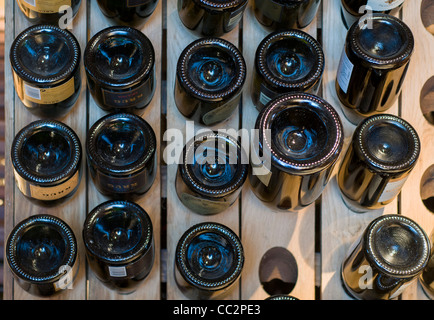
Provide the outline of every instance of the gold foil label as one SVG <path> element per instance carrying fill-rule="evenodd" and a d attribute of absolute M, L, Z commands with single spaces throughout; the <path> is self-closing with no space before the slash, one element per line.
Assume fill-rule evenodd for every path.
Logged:
<path fill-rule="evenodd" d="M 65 5 L 71 7 L 71 0 L 19 0 L 22 6 L 26 7 L 37 12 L 44 13 L 58 13 L 60 7 Z"/>
<path fill-rule="evenodd" d="M 47 88 L 37 88 L 25 82 L 24 81 L 23 88 L 25 99 L 26 99 L 35 103 L 42 104 L 53 104 L 61 102 L 67 99 L 73 95 L 75 90 L 74 76 L 70 80 L 63 84 L 55 87 Z"/>
<path fill-rule="evenodd" d="M 79 182 L 80 173 L 78 170 L 70 179 L 63 183 L 59 185 L 50 187 L 43 187 L 28 183 L 18 175 L 16 174 L 17 180 L 17 185 L 21 192 L 27 196 L 40 200 L 56 200 L 61 198 L 67 195 L 75 189 Z"/>

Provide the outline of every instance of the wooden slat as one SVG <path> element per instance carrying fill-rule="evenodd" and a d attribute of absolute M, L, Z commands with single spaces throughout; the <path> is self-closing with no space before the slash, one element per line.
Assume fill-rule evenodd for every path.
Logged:
<path fill-rule="evenodd" d="M 188 228 L 200 222 L 206 221 L 219 222 L 232 229 L 235 233 L 239 234 L 239 203 L 238 201 L 225 211 L 212 216 L 204 216 L 192 212 L 181 203 L 176 193 L 175 184 L 175 180 L 177 169 L 177 165 L 173 163 L 167 163 L 167 289 L 167 298 L 171 300 L 186 298 L 177 287 L 174 277 L 174 266 L 175 248 L 179 239 Z M 183 145 L 186 141 L 186 121 L 189 121 L 178 110 L 175 104 L 174 97 L 174 88 L 176 72 L 176 65 L 179 57 L 183 49 L 193 41 L 199 38 L 187 29 L 182 23 L 178 15 L 176 0 L 167 0 L 167 129 L 178 129 L 184 139 Z M 239 112 L 239 108 L 228 119 L 211 127 L 205 127 L 195 123 L 194 125 L 195 133 L 199 130 L 205 128 L 216 130 L 220 128 L 233 128 L 238 131 Z M 238 27 L 221 37 L 229 41 L 238 47 L 238 36 L 239 28 Z M 234 299 L 239 297 L 238 283 L 227 298 Z M 167 141 L 169 145 L 173 141 Z"/>
<path fill-rule="evenodd" d="M 160 248 L 160 170 L 158 170 L 155 180 L 150 190 L 135 202 L 148 212 L 151 218 L 153 226 L 155 245 L 155 258 L 153 267 L 150 274 L 139 286 L 135 292 L 127 295 L 123 294 L 119 294 L 113 290 L 109 290 L 97 279 L 92 271 L 88 269 L 88 299 L 160 299 L 160 257 L 159 259 Z M 162 31 L 161 27 L 162 23 L 162 6 L 160 1 L 156 9 L 141 31 L 149 38 L 154 47 L 156 62 L 155 60 L 156 75 L 157 79 L 161 79 L 161 51 Z M 161 85 L 158 80 L 154 96 L 150 104 L 146 108 L 145 113 L 141 116 L 152 126 L 157 138 L 157 146 L 160 146 L 160 117 L 161 95 Z M 90 1 L 89 13 L 90 21 L 88 28 L 88 41 L 96 33 L 114 24 L 105 17 L 100 10 L 96 1 Z M 110 200 L 110 198 L 102 195 L 95 187 L 89 174 L 88 189 L 88 212 L 104 201 Z M 89 102 L 88 125 L 89 128 L 99 119 L 108 113 L 97 106 L 91 95 L 89 93 Z M 160 152 L 159 147 L 157 149 L 157 156 Z"/>
<path fill-rule="evenodd" d="M 242 195 L 242 214 L 241 218 L 242 224 L 242 240 L 246 248 L 246 261 L 242 283 L 242 299 L 266 299 L 269 295 L 260 284 L 259 275 L 259 266 L 262 256 L 270 249 L 274 247 L 283 247 L 292 253 L 296 259 L 298 270 L 298 278 L 295 286 L 291 294 L 301 299 L 315 299 L 315 204 L 295 213 L 270 209 L 255 196 L 247 179 Z M 251 99 L 252 77 L 256 50 L 260 42 L 270 33 L 256 20 L 251 2 L 244 15 L 243 34 L 243 54 L 245 58 L 249 74 L 243 96 L 242 119 L 242 127 L 250 132 L 254 127 L 258 112 Z M 304 30 L 316 38 L 316 19 Z"/>
<path fill-rule="evenodd" d="M 384 213 L 398 213 L 397 199 L 382 209 L 364 213 L 356 213 L 348 209 L 341 198 L 341 194 L 336 181 L 336 174 L 356 126 L 347 120 L 342 110 L 342 106 L 336 94 L 335 85 L 336 74 L 340 58 L 344 45 L 347 31 L 344 26 L 340 14 L 340 0 L 323 1 L 322 35 L 326 64 L 323 85 L 323 96 L 339 113 L 344 126 L 345 141 L 343 150 L 330 181 L 322 195 L 321 216 L 321 299 L 351 299 L 343 290 L 340 278 L 341 263 L 346 256 L 348 249 L 351 245 L 363 231 L 370 221 Z M 397 115 L 399 108 L 398 100 L 388 112 Z"/>
<path fill-rule="evenodd" d="M 401 213 L 416 221 L 425 230 L 428 235 L 433 231 L 434 225 L 434 214 L 428 210 L 423 203 L 420 196 L 420 187 L 422 175 L 433 163 L 434 146 L 432 142 L 434 135 L 434 126 L 426 121 L 421 111 L 419 101 L 421 90 L 426 81 L 434 75 L 434 62 L 432 58 L 432 53 L 434 49 L 434 40 L 433 35 L 426 30 L 421 21 L 421 1 L 406 1 L 403 10 L 403 20 L 411 29 L 415 39 L 415 50 L 411 59 L 406 81 L 404 83 L 402 91 L 402 101 L 401 116 L 412 124 L 417 132 L 421 140 L 421 152 L 420 157 L 415 167 L 406 182 L 401 193 Z M 427 296 L 420 290 L 420 286 L 417 281 L 412 286 L 407 288 L 402 295 L 402 299 L 410 300 L 419 299 L 427 299 Z"/>
<path fill-rule="evenodd" d="M 14 190 L 7 189 L 7 200 L 6 213 L 7 219 L 5 229 L 7 236 L 15 224 L 32 215 L 42 213 L 51 214 L 61 218 L 71 227 L 77 239 L 79 252 L 79 272 L 73 286 L 73 290 L 67 290 L 62 295 L 55 298 L 60 299 L 85 299 L 85 259 L 82 248 L 81 236 L 82 222 L 85 216 L 86 198 L 86 180 L 84 174 L 77 192 L 70 199 L 58 206 L 48 208 L 35 205 L 23 196 L 16 186 L 10 174 L 7 175 L 8 188 L 14 186 Z M 8 82 L 5 107 L 8 111 L 7 122 L 7 167 L 11 168 L 9 153 L 11 141 L 17 132 L 27 124 L 38 119 L 28 111 L 16 95 L 12 84 Z M 76 104 L 67 116 L 60 120 L 71 127 L 77 134 L 83 146 L 86 131 L 85 122 L 81 120 L 86 118 L 86 87 L 84 80 L 81 92 Z M 8 53 L 13 38 L 30 25 L 14 2 L 6 10 L 14 8 L 14 12 L 9 12 L 14 19 L 12 24 L 7 20 L 7 25 L 11 31 L 7 33 L 6 48 Z M 83 49 L 86 42 L 86 5 L 82 5 L 74 21 L 72 31 Z M 16 285 L 5 279 L 5 299 L 30 299 L 35 298 Z M 7 79 L 12 79 L 9 69 L 10 69 L 9 61 L 5 61 L 8 66 L 6 75 Z M 7 277 L 11 277 L 10 270 L 6 267 Z M 82 77 L 84 77 L 84 69 L 82 69 Z M 81 165 L 85 166 L 85 160 Z"/>

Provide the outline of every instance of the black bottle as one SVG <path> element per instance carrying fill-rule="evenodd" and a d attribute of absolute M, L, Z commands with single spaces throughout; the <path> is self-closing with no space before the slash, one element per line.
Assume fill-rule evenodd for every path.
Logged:
<path fill-rule="evenodd" d="M 238 107 L 246 77 L 246 67 L 244 59 L 240 51 L 231 43 L 225 40 L 216 38 L 203 38 L 195 41 L 188 45 L 183 51 L 178 59 L 175 86 L 175 102 L 178 109 L 184 116 L 190 119 L 209 126 L 220 122 L 228 118 L 234 111 Z"/>
<path fill-rule="evenodd" d="M 337 176 L 339 185 L 344 201 L 349 208 L 356 212 L 362 212 L 383 207 L 394 200 L 399 193 L 405 182 L 415 165 L 420 153 L 420 142 L 417 133 L 409 123 L 395 115 L 383 114 L 368 117 L 358 125 L 353 134 L 352 140 L 343 159 Z"/>
<path fill-rule="evenodd" d="M 235 0 L 231 1 L 225 0 L 178 0 L 178 13 L 180 19 L 185 26 L 197 35 L 203 37 L 219 37 L 235 28 L 239 23 L 242 17 L 248 2 L 247 0 Z"/>
<path fill-rule="evenodd" d="M 253 2 L 254 12 L 257 20 L 265 27 L 269 30 L 274 31 L 292 29 L 301 29 L 307 27 L 313 20 L 316 16 L 321 0 L 291 0 L 287 1 L 281 0 L 254 0 Z"/>
<path fill-rule="evenodd" d="M 55 25 L 60 26 L 66 22 L 62 21 L 67 18 L 72 19 L 77 15 L 82 0 L 56 0 L 52 1 L 36 0 L 17 0 L 18 6 L 28 20 L 33 24 L 37 24 L 46 23 Z M 64 10 L 72 10 L 69 12 Z M 65 9 L 69 7 L 71 9 Z"/>
<path fill-rule="evenodd" d="M 371 222 L 357 241 L 352 246 L 342 264 L 341 275 L 344 287 L 348 294 L 356 299 L 371 300 L 391 300 L 396 298 L 417 278 L 428 263 L 430 248 L 429 238 L 418 224 L 403 215 L 388 214 L 378 217 Z"/>
<path fill-rule="evenodd" d="M 194 212 L 205 215 L 216 214 L 223 211 L 231 206 L 238 198 L 248 174 L 248 159 L 239 142 L 230 136 L 211 131 L 210 132 L 197 135 L 184 146 L 182 157 L 177 171 L 176 182 L 176 188 L 177 194 L 182 203 Z"/>
<path fill-rule="evenodd" d="M 231 290 L 241 275 L 244 263 L 244 254 L 243 247 L 239 238 L 232 230 L 222 224 L 210 222 L 204 222 L 193 226 L 185 232 L 179 240 L 176 248 L 175 257 L 175 279 L 178 287 L 187 298 L 194 300 L 200 300 L 223 299 Z"/>
<path fill-rule="evenodd" d="M 45 215 L 41 214 L 32 216 L 19 222 L 12 230 L 7 240 L 5 251 L 8 264 L 18 284 L 26 291 L 34 295 L 46 297 L 57 294 L 67 289 L 73 289 L 73 281 L 78 271 L 79 266 L 77 252 L 77 245 L 75 236 L 71 228 L 61 219 L 51 215 Z"/>
<path fill-rule="evenodd" d="M 431 300 L 434 300 L 434 232 L 433 230 L 430 237 L 431 249 L 430 257 L 429 261 L 427 265 L 420 276 L 419 281 L 421 285 L 423 290 L 426 294 Z"/>
<path fill-rule="evenodd" d="M 83 228 L 83 239 L 85 246 L 87 259 L 91 268 L 97 277 L 101 281 L 109 288 L 122 293 L 132 293 L 137 287 L 148 275 L 152 268 L 154 260 L 154 242 L 152 221 L 146 211 L 135 203 L 127 201 L 107 201 L 97 206 L 87 216 Z"/>
<path fill-rule="evenodd" d="M 155 134 L 151 126 L 143 119 L 137 115 L 126 113 L 114 113 L 105 116 L 95 122 L 89 130 L 87 135 L 86 146 L 88 163 L 92 179 L 96 187 L 102 194 L 115 199 L 127 199 L 134 200 L 146 193 L 152 185 L 155 179 L 157 170 L 157 143 Z"/>
<path fill-rule="evenodd" d="M 300 300 L 296 297 L 290 295 L 280 294 L 277 294 L 270 296 L 265 299 L 266 300 L 275 300 L 282 301 L 284 300 L 296 301 Z"/>
<path fill-rule="evenodd" d="M 321 46 L 318 41 L 308 34 L 299 30 L 290 30 L 286 31 L 272 33 L 265 37 L 259 45 L 256 51 L 254 73 L 253 78 L 252 99 L 257 108 L 261 110 L 267 103 L 278 95 L 291 92 L 299 92 L 299 91 L 317 94 L 324 69 L 324 54 Z"/>
<path fill-rule="evenodd" d="M 387 14 L 394 15 L 398 12 L 405 0 L 390 0 L 386 1 L 382 0 L 341 0 L 341 17 L 344 25 L 348 30 L 352 24 L 365 15 L 368 15 L 374 13 L 383 13 Z"/>
<path fill-rule="evenodd" d="M 10 51 L 10 60 L 13 73 L 15 89 L 21 101 L 30 111 L 40 117 L 53 118 L 59 118 L 66 115 L 74 105 L 80 93 L 81 84 L 80 67 L 81 51 L 78 41 L 71 32 L 51 25 L 37 25 L 28 28 L 17 36 L 12 44 Z"/>
<path fill-rule="evenodd" d="M 118 111 L 129 112 L 141 115 L 152 99 L 155 91 L 156 82 L 155 75 L 155 53 L 152 43 L 142 32 L 130 27 L 120 27 L 114 26 L 105 29 L 94 35 L 86 46 L 84 62 L 89 88 L 93 98 L 99 107 L 108 112 Z"/>
<path fill-rule="evenodd" d="M 82 160 L 82 151 L 81 144 L 77 135 L 71 128 L 60 122 L 53 120 L 37 120 L 22 128 L 15 137 L 12 143 L 11 152 L 11 158 L 14 170 L 15 178 L 18 188 L 26 197 L 39 204 L 46 205 L 55 205 L 63 201 L 73 195 L 78 188 L 80 183 L 82 172 L 81 164 Z"/>
<path fill-rule="evenodd" d="M 414 47 L 414 39 L 411 31 L 405 23 L 393 16 L 382 14 L 374 14 L 365 19 L 372 27 L 361 26 L 357 23 L 353 24 L 347 34 L 344 49 L 342 53 L 337 73 L 336 86 L 337 95 L 343 106 L 343 111 L 350 121 L 356 124 L 365 117 L 375 114 L 384 112 L 390 108 L 396 100 L 400 92 Z"/>
<path fill-rule="evenodd" d="M 158 3 L 158 0 L 97 0 L 100 9 L 105 16 L 117 24 L 129 26 L 139 29 L 141 29 L 145 24 L 154 11 Z"/>
<path fill-rule="evenodd" d="M 252 143 L 250 158 L 251 167 L 249 178 L 253 190 L 256 196 L 273 209 L 297 211 L 313 203 L 321 194 L 329 179 L 334 166 L 342 150 L 344 137 L 342 124 L 338 114 L 330 104 L 321 98 L 311 94 L 303 93 L 292 93 L 279 96 L 273 100 L 260 112 L 256 121 L 255 129 L 259 133 Z"/>

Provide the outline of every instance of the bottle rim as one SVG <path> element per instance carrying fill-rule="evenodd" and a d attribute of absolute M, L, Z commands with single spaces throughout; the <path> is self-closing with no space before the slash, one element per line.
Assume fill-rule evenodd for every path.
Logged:
<path fill-rule="evenodd" d="M 303 91 L 315 85 L 322 75 L 324 71 L 325 63 L 325 59 L 323 50 L 319 42 L 314 37 L 303 31 L 294 29 L 292 30 L 274 32 L 265 37 L 258 46 L 255 56 L 255 68 L 259 74 L 263 77 L 266 82 L 276 87 L 281 88 Z M 287 39 L 291 39 L 303 41 L 303 44 L 308 45 L 316 55 L 316 59 L 314 67 L 310 70 L 308 74 L 300 80 L 283 80 L 274 75 L 270 72 L 266 62 L 266 58 L 272 45 L 278 42 Z"/>
<path fill-rule="evenodd" d="M 390 114 L 378 114 L 366 118 L 359 124 L 354 133 L 353 142 L 355 144 L 356 150 L 362 154 L 362 156 L 368 160 L 367 162 L 370 167 L 390 172 L 398 172 L 412 168 L 415 164 L 420 154 L 420 141 L 416 130 L 405 120 L 397 116 Z M 409 132 L 413 139 L 414 144 L 412 145 L 413 151 L 410 156 L 405 159 L 394 164 L 389 164 L 382 162 L 371 155 L 365 141 L 365 136 L 376 123 L 382 123 L 402 127 Z"/>
<path fill-rule="evenodd" d="M 16 225 L 11 232 L 8 238 L 6 246 L 6 254 L 9 266 L 15 275 L 24 280 L 33 283 L 50 283 L 57 280 L 64 275 L 65 271 L 61 268 L 46 276 L 38 276 L 29 274 L 21 267 L 19 262 L 16 257 L 16 247 L 17 243 L 25 233 L 36 224 L 41 223 L 45 223 L 50 225 L 50 227 L 55 229 L 63 235 L 63 239 L 67 243 L 66 248 L 68 249 L 62 261 L 62 264 L 58 267 L 67 266 L 73 268 L 74 265 L 77 259 L 77 244 L 75 236 L 69 225 L 64 221 L 58 217 L 48 214 L 38 214 L 29 217 L 23 220 Z"/>
<path fill-rule="evenodd" d="M 153 241 L 153 227 L 151 219 L 147 212 L 139 205 L 133 202 L 125 200 L 109 200 L 96 206 L 86 217 L 83 227 L 82 235 L 86 250 L 99 260 L 114 265 L 121 265 L 129 263 L 138 259 L 152 247 Z M 143 233 L 138 243 L 130 250 L 124 253 L 112 254 L 102 249 L 99 244 L 92 240 L 92 233 L 99 220 L 106 215 L 110 214 L 111 210 L 116 207 L 122 207 L 126 208 L 130 214 L 136 215 L 142 220 L 141 229 Z"/>
<path fill-rule="evenodd" d="M 65 181 L 71 177 L 79 170 L 82 156 L 82 149 L 80 141 L 76 133 L 68 126 L 60 121 L 52 120 L 36 120 L 20 130 L 13 140 L 11 150 L 11 157 L 13 166 L 16 173 L 25 180 L 32 183 L 45 186 L 51 186 Z M 44 130 L 45 129 L 54 130 L 68 142 L 71 152 L 71 156 L 68 164 L 62 172 L 58 174 L 51 174 L 43 175 L 30 172 L 26 168 L 25 164 L 21 159 L 20 153 L 21 153 L 23 144 L 34 134 Z"/>
<path fill-rule="evenodd" d="M 113 89 L 124 89 L 132 87 L 140 83 L 144 80 L 149 78 L 154 70 L 155 58 L 155 51 L 152 43 L 146 35 L 140 31 L 132 27 L 126 26 L 111 26 L 100 31 L 91 38 L 86 46 L 84 54 L 84 65 L 87 76 L 91 78 L 95 81 Z M 98 70 L 96 62 L 96 58 L 98 47 L 108 39 L 117 36 L 122 36 L 131 40 L 136 43 L 143 57 L 140 71 L 130 77 L 123 79 L 114 79 L 103 73 Z"/>
<path fill-rule="evenodd" d="M 246 66 L 244 58 L 238 48 L 228 41 L 220 38 L 208 37 L 210 38 L 204 38 L 198 39 L 189 44 L 182 52 L 177 63 L 177 78 L 182 86 L 187 88 L 191 94 L 200 99 L 216 101 L 220 101 L 236 94 L 240 92 L 242 89 L 246 79 Z M 236 78 L 231 83 L 231 85 L 218 91 L 208 91 L 195 85 L 191 78 L 187 67 L 189 61 L 192 56 L 205 46 L 210 46 L 215 47 L 215 50 L 224 50 L 232 57 L 236 67 Z"/>
<path fill-rule="evenodd" d="M 62 29 L 53 25 L 41 24 L 39 25 L 31 26 L 20 33 L 14 40 L 11 46 L 10 53 L 10 59 L 13 70 L 20 78 L 29 83 L 40 85 L 55 85 L 61 82 L 67 81 L 74 75 L 80 64 L 81 58 L 81 50 L 78 41 L 74 35 L 66 29 Z M 19 57 L 20 55 L 18 50 L 23 41 L 28 37 L 34 34 L 45 32 L 51 32 L 62 38 L 64 42 L 72 48 L 72 55 L 71 61 L 66 68 L 64 68 L 57 74 L 48 76 L 44 76 L 36 73 L 24 67 L 21 63 Z"/>
<path fill-rule="evenodd" d="M 401 33 L 405 35 L 406 38 L 404 47 L 395 54 L 390 57 L 384 58 L 380 58 L 372 56 L 365 50 L 362 47 L 358 42 L 358 34 L 363 28 L 359 28 L 359 20 L 353 23 L 348 32 L 347 37 L 347 42 L 354 53 L 361 58 L 363 62 L 376 67 L 377 68 L 392 68 L 396 67 L 396 64 L 403 64 L 409 60 L 414 50 L 414 38 L 411 29 L 401 20 L 391 15 L 379 13 L 375 13 L 359 19 L 366 19 L 368 25 L 370 23 L 378 22 L 392 24 L 399 29 Z"/>
<path fill-rule="evenodd" d="M 203 290 L 211 291 L 215 291 L 223 289 L 229 286 L 233 283 L 240 277 L 244 263 L 244 252 L 242 244 L 238 236 L 228 227 L 222 224 L 214 222 L 202 222 L 191 227 L 182 235 L 177 244 L 175 262 L 177 269 L 185 280 L 192 285 L 198 287 Z M 193 239 L 199 235 L 208 232 L 210 232 L 218 234 L 230 242 L 235 252 L 236 261 L 236 265 L 231 267 L 229 276 L 226 274 L 219 278 L 212 280 L 208 280 L 204 279 L 198 275 L 193 274 L 188 266 L 187 259 L 187 252 L 189 245 Z"/>
<path fill-rule="evenodd" d="M 193 159 L 195 154 L 196 148 L 198 146 L 197 142 L 202 142 L 204 138 L 216 140 L 222 139 L 237 147 L 237 152 L 238 160 L 242 161 L 244 151 L 239 142 L 235 139 L 227 134 L 223 135 L 215 130 L 201 134 L 197 135 L 184 146 L 182 156 L 181 154 L 182 160 L 178 166 L 178 168 L 181 172 L 181 176 L 185 184 L 191 189 L 204 196 L 216 198 L 225 197 L 225 196 L 234 192 L 242 187 L 248 176 L 248 164 L 237 163 L 238 167 L 234 177 L 227 183 L 221 186 L 207 186 L 194 175 L 192 171 L 192 165 L 188 163 L 187 159 Z M 246 155 L 243 159 L 247 159 Z"/>
<path fill-rule="evenodd" d="M 235 7 L 244 5 L 249 0 L 225 0 L 221 1 L 209 0 L 194 0 L 194 2 L 196 2 L 200 5 L 202 5 L 212 9 L 217 9 L 221 10 L 230 9 Z"/>
<path fill-rule="evenodd" d="M 154 131 L 148 122 L 142 118 L 134 114 L 123 112 L 121 113 L 115 113 L 106 115 L 95 122 L 89 130 L 87 135 L 86 142 L 87 157 L 89 161 L 89 163 L 95 166 L 101 171 L 109 175 L 120 176 L 129 175 L 140 171 L 145 168 L 147 164 L 151 161 L 156 153 L 156 136 Z M 106 125 L 120 121 L 132 123 L 142 130 L 146 141 L 145 149 L 142 156 L 138 159 L 130 164 L 118 166 L 104 160 L 99 154 L 96 144 L 99 134 Z"/>
<path fill-rule="evenodd" d="M 421 272 L 429 261 L 431 248 L 430 241 L 424 230 L 413 220 L 401 214 L 386 214 L 374 219 L 368 226 L 365 232 L 365 249 L 368 257 L 375 265 L 379 269 L 386 274 L 393 277 L 399 276 L 405 278 L 414 276 Z M 395 223 L 404 224 L 417 232 L 423 246 L 422 253 L 416 265 L 412 266 L 409 270 L 407 266 L 402 267 L 398 266 L 393 266 L 384 259 L 383 259 L 375 246 L 374 236 L 376 232 L 386 225 Z"/>
<path fill-rule="evenodd" d="M 308 174 L 319 171 L 335 163 L 343 147 L 344 136 L 342 123 L 338 113 L 329 103 L 322 98 L 312 94 L 301 92 L 295 92 L 281 95 L 272 100 L 262 109 L 257 118 L 255 128 L 259 130 L 259 148 L 266 152 L 271 152 L 271 162 L 282 171 L 287 173 Z M 316 113 L 318 117 L 325 125 L 328 131 L 329 137 L 324 151 L 311 158 L 298 160 L 286 157 L 275 145 L 271 136 L 271 141 L 268 140 L 266 131 L 271 129 L 273 121 L 278 114 L 291 108 L 301 108 L 305 108 Z"/>

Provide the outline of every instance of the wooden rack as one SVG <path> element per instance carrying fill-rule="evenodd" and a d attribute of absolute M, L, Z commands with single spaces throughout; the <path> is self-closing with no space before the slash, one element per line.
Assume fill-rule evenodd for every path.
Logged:
<path fill-rule="evenodd" d="M 158 177 L 149 192 L 137 202 L 149 213 L 153 222 L 156 241 L 156 259 L 151 273 L 135 292 L 129 295 L 120 295 L 104 286 L 87 266 L 81 234 L 82 227 L 86 214 L 96 206 L 106 200 L 95 188 L 89 175 L 84 175 L 77 193 L 64 204 L 53 208 L 35 206 L 20 193 L 15 184 L 9 151 L 15 134 L 24 126 L 37 118 L 25 109 L 14 90 L 8 54 L 11 43 L 18 34 L 30 25 L 19 9 L 15 1 L 7 1 L 5 12 L 6 20 L 5 59 L 6 157 L 5 238 L 15 224 L 32 214 L 47 213 L 60 217 L 72 227 L 78 239 L 80 268 L 72 290 L 67 290 L 53 299 L 83 300 L 88 299 L 186 299 L 174 283 L 174 251 L 179 237 L 193 224 L 203 221 L 222 222 L 240 235 L 245 251 L 246 260 L 241 279 L 229 298 L 247 300 L 268 298 L 259 280 L 258 271 L 260 261 L 266 251 L 274 247 L 284 247 L 297 259 L 298 277 L 291 295 L 303 299 L 351 299 L 344 291 L 340 282 L 340 266 L 352 241 L 360 234 L 371 220 L 382 214 L 399 213 L 415 219 L 429 234 L 434 226 L 434 214 L 426 209 L 420 198 L 420 181 L 423 174 L 434 162 L 434 127 L 425 120 L 419 107 L 419 97 L 422 86 L 434 73 L 434 38 L 423 25 L 421 19 L 421 1 L 407 0 L 399 14 L 411 29 L 415 37 L 415 50 L 399 101 L 389 112 L 403 117 L 416 128 L 422 143 L 421 157 L 397 200 L 383 209 L 361 214 L 350 211 L 343 203 L 336 182 L 334 173 L 319 201 L 298 213 L 271 211 L 256 198 L 247 181 L 240 198 L 231 208 L 215 216 L 203 216 L 190 212 L 178 199 L 175 190 L 176 164 L 164 164 L 164 130 L 175 127 L 185 132 L 186 120 L 177 110 L 173 96 L 176 63 L 181 51 L 197 37 L 183 26 L 178 16 L 176 0 L 160 0 L 155 12 L 142 30 L 152 40 L 156 53 L 157 90 L 143 117 L 151 124 L 159 140 L 160 163 Z M 345 151 L 355 127 L 346 120 L 335 92 L 335 76 L 346 33 L 340 15 L 340 0 L 323 0 L 316 20 L 305 30 L 320 41 L 324 50 L 326 62 L 320 95 L 336 108 L 341 116 L 345 130 Z M 230 119 L 212 128 L 252 129 L 258 112 L 253 106 L 250 96 L 252 70 L 256 48 L 267 33 L 255 19 L 250 3 L 245 12 L 241 25 L 223 37 L 240 47 L 246 61 L 248 74 L 241 105 Z M 82 92 L 76 105 L 62 121 L 74 129 L 84 144 L 88 127 L 105 114 L 94 102 L 86 87 L 84 68 L 82 67 Z M 79 41 L 83 52 L 87 42 L 95 33 L 112 24 L 101 14 L 96 1 L 82 0 L 80 10 L 74 21 L 72 31 Z M 37 299 L 20 288 L 13 278 L 9 268 L 5 265 L 4 299 Z M 417 281 L 402 294 L 401 299 L 427 299 Z M 195 130 L 202 128 L 196 123 Z"/>

